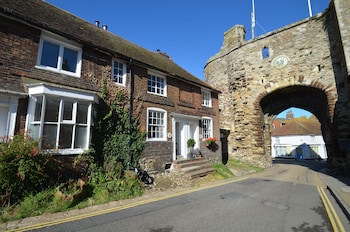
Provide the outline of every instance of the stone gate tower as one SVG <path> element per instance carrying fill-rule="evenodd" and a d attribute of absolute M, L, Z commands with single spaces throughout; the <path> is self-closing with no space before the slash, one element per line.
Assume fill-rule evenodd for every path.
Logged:
<path fill-rule="evenodd" d="M 328 161 L 331 168 L 335 171 L 350 171 L 350 78 L 349 74 L 350 66 L 350 1 L 333 0 L 326 11 L 320 14 L 292 24 L 249 41 L 245 41 L 245 28 L 240 25 L 236 25 L 224 33 L 224 42 L 219 52 L 208 60 L 205 69 L 205 78 L 207 82 L 223 92 L 220 97 L 220 113 L 221 129 L 228 131 L 228 150 L 229 156 L 253 163 L 263 167 L 269 166 L 271 162 L 270 155 L 270 126 L 274 117 L 284 110 L 293 107 L 302 108 L 314 114 L 320 122 L 328 153 Z"/>

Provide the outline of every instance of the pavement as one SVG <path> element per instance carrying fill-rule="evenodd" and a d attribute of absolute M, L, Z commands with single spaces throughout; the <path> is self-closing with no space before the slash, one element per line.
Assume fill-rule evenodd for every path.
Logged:
<path fill-rule="evenodd" d="M 335 175 L 331 173 L 326 169 L 322 171 L 320 176 L 321 178 L 327 186 L 327 188 L 334 197 L 350 222 L 350 176 L 341 176 Z"/>

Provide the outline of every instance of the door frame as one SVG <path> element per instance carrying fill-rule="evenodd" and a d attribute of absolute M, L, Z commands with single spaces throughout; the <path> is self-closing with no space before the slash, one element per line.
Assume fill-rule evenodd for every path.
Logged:
<path fill-rule="evenodd" d="M 199 122 L 201 118 L 201 117 L 189 115 L 180 114 L 176 113 L 171 113 L 170 115 L 172 118 L 172 126 L 173 156 L 173 160 L 177 160 L 178 156 L 181 156 L 186 159 L 190 158 L 192 157 L 188 157 L 189 149 L 187 146 L 187 141 L 190 137 L 194 139 L 196 143 L 194 147 L 194 149 L 199 147 Z M 182 147 L 177 147 L 177 142 L 179 138 L 178 139 L 179 135 L 181 140 L 179 145 Z M 180 127 L 182 131 L 177 131 Z M 180 151 L 178 155 L 177 153 L 178 149 Z M 181 125 L 182 126 L 177 126 L 177 125 Z"/>

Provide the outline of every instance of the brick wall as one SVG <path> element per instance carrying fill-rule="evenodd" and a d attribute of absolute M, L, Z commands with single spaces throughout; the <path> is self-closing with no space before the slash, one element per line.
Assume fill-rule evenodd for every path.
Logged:
<path fill-rule="evenodd" d="M 112 101 L 119 90 L 123 91 L 127 97 L 126 102 L 126 107 L 129 107 L 129 98 L 131 91 L 130 81 L 132 77 L 134 81 L 134 100 L 133 110 L 134 116 L 140 118 L 141 126 L 141 130 L 146 131 L 147 107 L 157 107 L 166 110 L 168 113 L 167 133 L 172 133 L 172 127 L 170 113 L 176 113 L 201 117 L 204 116 L 211 117 L 215 125 L 218 125 L 219 120 L 218 101 L 218 95 L 214 93 L 212 97 L 213 104 L 213 108 L 201 107 L 201 88 L 197 86 L 170 76 L 166 76 L 167 80 L 167 97 L 159 96 L 147 93 L 148 78 L 147 75 L 148 71 L 144 64 L 126 60 L 127 70 L 132 70 L 127 75 L 126 87 L 121 87 L 117 85 L 110 79 L 112 68 L 112 60 L 115 56 L 102 51 L 86 43 L 81 44 L 83 52 L 82 59 L 81 75 L 79 78 L 36 68 L 37 59 L 41 33 L 41 30 L 0 16 L 0 73 L 1 77 L 0 82 L 3 88 L 15 92 L 25 93 L 25 83 L 43 82 L 83 90 L 93 91 L 100 95 L 102 79 L 107 80 L 107 102 Z M 172 139 L 168 138 L 167 142 L 147 142 L 144 158 L 154 157 L 155 163 L 155 169 L 159 170 L 164 169 L 166 163 L 171 162 L 173 152 Z M 28 104 L 28 98 L 24 97 L 19 100 L 16 127 L 16 131 L 24 130 Z M 215 127 L 214 132 L 214 136 L 219 138 L 219 128 Z M 221 153 L 216 152 L 215 155 L 219 157 Z M 208 156 L 214 156 L 214 154 L 208 153 Z M 119 59 L 125 59 L 122 57 L 116 57 Z"/>

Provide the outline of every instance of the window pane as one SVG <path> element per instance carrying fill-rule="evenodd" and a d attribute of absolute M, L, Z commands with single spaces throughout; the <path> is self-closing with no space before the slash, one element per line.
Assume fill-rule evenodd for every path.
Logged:
<path fill-rule="evenodd" d="M 88 109 L 89 105 L 88 103 L 78 103 L 77 118 L 77 123 L 83 124 L 87 124 Z"/>
<path fill-rule="evenodd" d="M 63 120 L 72 120 L 73 104 L 75 103 L 71 100 L 64 100 L 64 105 Z"/>
<path fill-rule="evenodd" d="M 45 122 L 58 122 L 58 115 L 60 100 L 57 98 L 47 98 L 46 102 L 45 117 Z"/>
<path fill-rule="evenodd" d="M 47 149 L 52 149 L 56 148 L 56 143 L 57 129 L 57 125 L 44 125 L 44 127 L 42 139 L 42 148 Z"/>
<path fill-rule="evenodd" d="M 61 125 L 60 129 L 59 142 L 59 148 L 61 149 L 68 148 L 72 148 L 72 141 L 73 129 L 73 125 Z"/>
<path fill-rule="evenodd" d="M 30 127 L 29 131 L 30 135 L 32 138 L 37 140 L 38 138 L 39 140 L 39 134 L 40 124 L 31 124 Z"/>
<path fill-rule="evenodd" d="M 46 66 L 57 68 L 57 65 L 59 53 L 59 46 L 55 44 L 44 41 L 43 44 L 40 64 Z"/>
<path fill-rule="evenodd" d="M 74 72 L 75 74 L 76 70 L 77 62 L 78 52 L 67 48 L 64 48 L 63 61 L 62 65 L 62 69 L 67 71 Z"/>
<path fill-rule="evenodd" d="M 75 139 L 74 148 L 88 148 L 87 143 L 87 139 L 88 131 L 86 126 L 77 126 L 76 128 L 75 135 Z"/>
<path fill-rule="evenodd" d="M 44 98 L 40 97 L 37 97 L 36 100 L 35 106 L 34 121 L 40 121 L 41 119 L 42 103 L 42 99 Z"/>

